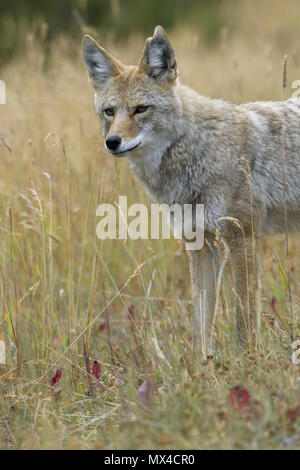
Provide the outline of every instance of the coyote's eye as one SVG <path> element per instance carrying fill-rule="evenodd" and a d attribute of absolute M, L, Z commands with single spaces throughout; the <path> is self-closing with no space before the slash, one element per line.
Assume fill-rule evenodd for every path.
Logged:
<path fill-rule="evenodd" d="M 135 114 L 144 113 L 148 108 L 148 106 L 144 105 L 140 105 L 136 107 L 134 113 Z"/>
<path fill-rule="evenodd" d="M 114 115 L 114 109 L 112 108 L 106 108 L 105 110 L 104 108 L 104 112 L 107 116 L 111 116 L 110 117 Z"/>

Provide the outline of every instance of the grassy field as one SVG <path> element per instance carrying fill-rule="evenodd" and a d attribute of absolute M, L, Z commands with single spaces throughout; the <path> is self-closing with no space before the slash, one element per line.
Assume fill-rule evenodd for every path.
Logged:
<path fill-rule="evenodd" d="M 93 94 L 83 66 L 79 41 L 61 37 L 54 41 L 48 55 L 44 43 L 45 28 L 42 24 L 37 33 L 25 36 L 23 56 L 11 60 L 0 72 L 7 88 L 7 105 L 0 105 L 0 336 L 6 345 L 6 365 L 0 365 L 0 448 L 31 449 L 203 449 L 276 449 L 300 447 L 300 366 L 293 365 L 291 343 L 289 336 L 290 316 L 284 236 L 266 240 L 264 248 L 262 293 L 262 338 L 257 354 L 241 353 L 235 336 L 233 294 L 230 263 L 224 276 L 215 332 L 216 353 L 195 368 L 191 338 L 192 326 L 188 264 L 186 254 L 178 240 L 99 241 L 96 236 L 96 209 L 99 203 L 118 201 L 119 195 L 128 195 L 128 202 L 150 203 L 141 185 L 131 176 L 126 160 L 115 160 L 105 152 L 93 106 Z M 288 82 L 286 97 L 294 93 L 290 83 L 300 78 L 299 21 L 297 2 L 256 2 L 254 6 L 235 9 L 239 19 L 236 30 L 223 29 L 221 43 L 213 49 L 206 48 L 197 32 L 184 29 L 171 32 L 170 37 L 176 52 L 182 81 L 204 94 L 238 102 L 282 98 L 282 62 L 284 53 L 288 53 Z M 290 238 L 291 266 L 290 271 L 296 332 L 299 336 L 300 262 L 300 238 L 294 235 Z M 137 63 L 145 38 L 133 36 L 125 43 L 117 44 L 108 36 L 101 43 L 126 63 Z"/>

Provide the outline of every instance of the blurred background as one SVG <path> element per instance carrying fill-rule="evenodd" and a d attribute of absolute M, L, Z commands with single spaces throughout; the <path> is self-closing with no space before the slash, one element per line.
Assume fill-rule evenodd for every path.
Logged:
<path fill-rule="evenodd" d="M 0 55 L 2 60 L 10 58 L 14 53 L 22 51 L 24 35 L 30 31 L 34 33 L 43 25 L 44 33 L 50 41 L 60 34 L 66 34 L 79 39 L 82 30 L 98 31 L 101 35 L 109 34 L 112 38 L 123 39 L 135 33 L 141 33 L 150 35 L 153 28 L 156 24 L 161 24 L 168 30 L 186 25 L 196 31 L 204 42 L 210 45 L 216 45 L 222 36 L 223 27 L 228 28 L 231 34 L 238 30 L 252 30 L 254 35 L 264 36 L 276 41 L 276 46 L 287 47 L 290 39 L 295 31 L 299 32 L 299 24 L 300 4 L 295 0 L 266 0 L 262 1 L 238 0 L 122 0 L 43 0 L 29 0 L 23 1 L 15 0 L 5 1 L 0 2 Z"/>
<path fill-rule="evenodd" d="M 23 1 L 13 0 L 9 2 L 2 1 L 0 5 L 0 53 L 3 58 L 8 58 L 21 47 L 23 34 L 27 31 L 33 31 L 42 23 L 47 24 L 49 40 L 62 33 L 71 35 L 74 37 L 79 36 L 81 30 L 88 27 L 97 31 L 102 34 L 108 33 L 114 37 L 121 39 L 133 33 L 145 33 L 149 35 L 156 24 L 162 24 L 168 29 L 182 23 L 189 24 L 202 31 L 205 40 L 211 44 L 217 41 L 224 18 L 221 12 L 221 8 L 225 2 L 221 0 L 150 0 L 58 0 L 50 1 L 29 0 Z"/>

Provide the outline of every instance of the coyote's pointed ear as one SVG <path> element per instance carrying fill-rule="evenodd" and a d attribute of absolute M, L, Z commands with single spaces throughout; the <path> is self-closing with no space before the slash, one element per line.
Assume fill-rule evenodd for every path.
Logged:
<path fill-rule="evenodd" d="M 143 53 L 139 63 L 139 69 L 147 74 L 151 77 L 160 81 L 168 80 L 171 81 L 177 77 L 177 66 L 174 52 L 167 38 L 165 31 L 161 26 L 156 26 L 153 37 L 147 39 Z"/>
<path fill-rule="evenodd" d="M 83 55 L 86 66 L 92 83 L 94 87 L 98 88 L 102 88 L 106 87 L 111 78 L 121 73 L 122 69 L 122 64 L 115 59 L 90 36 L 86 34 L 83 39 Z"/>

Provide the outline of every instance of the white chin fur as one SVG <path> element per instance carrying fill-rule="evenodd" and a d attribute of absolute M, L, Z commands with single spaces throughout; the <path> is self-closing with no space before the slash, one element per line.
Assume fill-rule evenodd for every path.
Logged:
<path fill-rule="evenodd" d="M 123 138 L 120 146 L 117 150 L 118 154 L 120 152 L 128 152 L 132 149 L 138 145 L 140 146 L 142 144 L 142 140 L 138 135 L 136 138 L 129 141 L 123 141 Z"/>

